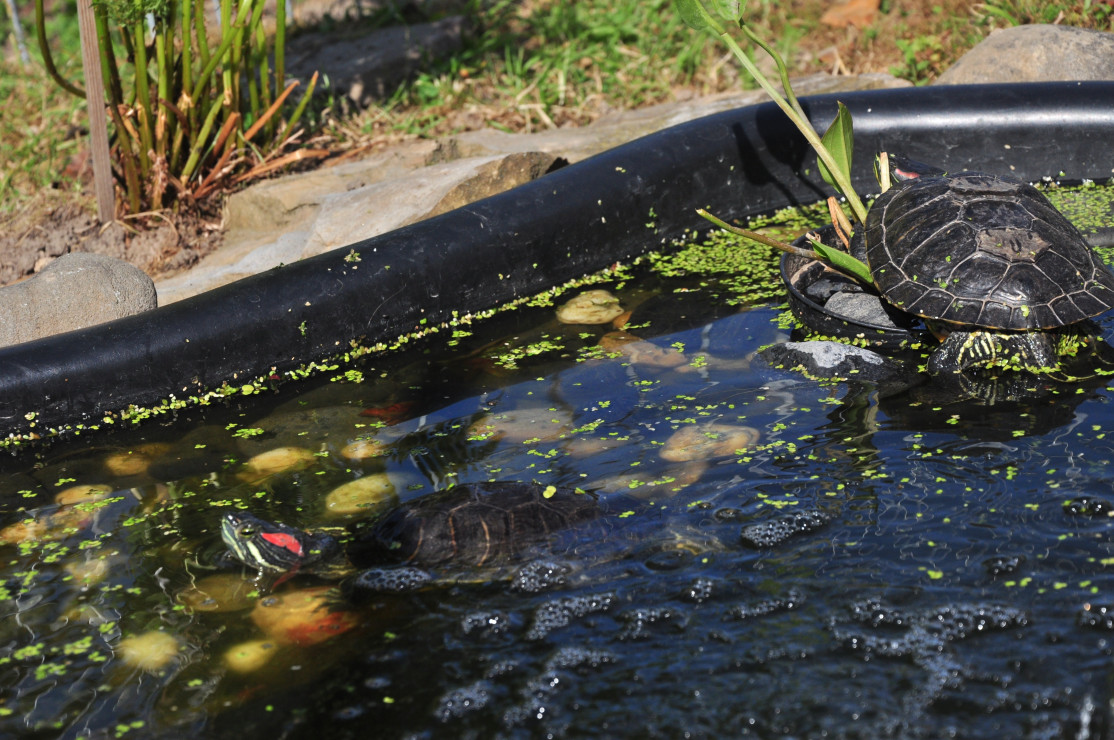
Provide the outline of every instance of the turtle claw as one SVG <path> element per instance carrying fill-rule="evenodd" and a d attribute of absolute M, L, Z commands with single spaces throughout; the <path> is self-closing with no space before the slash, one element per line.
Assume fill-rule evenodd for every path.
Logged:
<path fill-rule="evenodd" d="M 937 350 L 930 356 L 927 370 L 932 375 L 963 373 L 975 368 L 995 366 L 1007 366 L 1032 372 L 1057 366 L 1059 362 L 1052 334 L 1047 332 L 1022 332 L 1012 333 L 984 330 L 970 332 L 956 331 L 951 333 Z"/>

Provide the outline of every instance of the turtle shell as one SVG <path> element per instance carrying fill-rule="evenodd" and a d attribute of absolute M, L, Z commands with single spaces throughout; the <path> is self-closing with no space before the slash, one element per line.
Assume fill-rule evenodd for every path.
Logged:
<path fill-rule="evenodd" d="M 603 513 L 595 496 L 565 488 L 518 482 L 490 482 L 461 485 L 411 501 L 391 511 L 348 548 L 349 559 L 359 567 L 388 560 L 430 566 L 451 561 L 455 564 L 481 565 L 512 560 L 531 546 L 540 543 L 555 533 L 598 518 Z"/>
<path fill-rule="evenodd" d="M 1114 308 L 1114 276 L 1071 223 L 1037 190 L 1029 185 L 991 175 L 971 172 L 948 176 L 915 178 L 897 185 L 878 198 L 869 212 L 864 230 L 865 255 L 875 281 L 885 299 L 894 306 L 919 316 L 967 326 L 1007 330 L 1041 330 L 1073 324 Z"/>

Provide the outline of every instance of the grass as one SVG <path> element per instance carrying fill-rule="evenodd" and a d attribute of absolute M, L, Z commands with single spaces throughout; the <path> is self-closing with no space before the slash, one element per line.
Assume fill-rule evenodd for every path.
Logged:
<path fill-rule="evenodd" d="M 322 126 L 306 139 L 308 145 L 353 152 L 384 147 L 400 139 L 435 136 L 488 126 L 514 132 L 587 124 L 612 110 L 643 106 L 691 95 L 733 90 L 746 83 L 720 49 L 682 26 L 669 0 L 471 0 L 468 13 L 477 27 L 463 51 L 431 67 L 382 103 L 360 112 L 345 112 L 338 103 L 317 117 Z M 1114 31 L 1112 7 L 1099 0 L 991 0 L 981 3 L 959 0 L 883 0 L 880 14 L 869 28 L 829 28 L 819 21 L 832 0 L 750 0 L 750 17 L 764 37 L 774 39 L 795 75 L 843 69 L 853 73 L 888 72 L 920 84 L 927 84 L 993 29 L 1024 23 L 1059 23 Z M 7 101 L 0 117 L 0 222 L 49 187 L 71 192 L 76 186 L 63 171 L 71 157 L 84 151 L 81 102 L 53 88 L 42 74 L 21 69 L 13 47 L 0 62 L 0 99 Z M 57 41 L 57 57 L 71 79 L 78 78 L 76 25 L 72 5 L 61 0 L 51 21 L 51 37 Z M 398 22 L 399 13 L 379 13 L 372 23 Z M 0 15 L 0 39 L 8 39 L 8 19 Z"/>
<path fill-rule="evenodd" d="M 34 65 L 27 69 L 19 63 L 6 13 L 0 16 L 0 39 L 5 41 L 5 54 L 0 63 L 0 100 L 5 101 L 0 117 L 0 222 L 7 215 L 20 211 L 44 191 L 81 192 L 70 166 L 71 160 L 84 150 L 86 136 L 84 102 L 60 89 L 50 81 L 41 64 L 41 59 L 28 26 L 28 42 Z M 61 17 L 54 17 L 48 20 L 47 34 L 58 40 L 60 47 L 79 50 L 77 22 Z M 82 82 L 78 54 L 73 54 L 61 63 L 60 69 L 67 79 Z"/>

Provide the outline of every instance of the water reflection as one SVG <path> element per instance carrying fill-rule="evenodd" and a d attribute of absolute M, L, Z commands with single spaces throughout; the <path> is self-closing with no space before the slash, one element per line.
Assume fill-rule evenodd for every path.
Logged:
<path fill-rule="evenodd" d="M 679 322 L 666 301 L 645 302 L 645 310 L 605 352 L 595 348 L 615 327 L 561 328 L 543 308 L 514 316 L 510 340 L 473 333 L 453 360 L 434 360 L 421 348 L 404 360 L 361 365 L 363 382 L 325 379 L 291 394 L 214 410 L 200 426 L 165 425 L 102 436 L 94 448 L 49 448 L 33 459 L 8 461 L 0 507 L 4 532 L 0 632 L 1 732 L 17 737 L 181 736 L 363 736 L 372 725 L 384 737 L 605 734 L 936 736 L 953 729 L 972 737 L 1094 734 L 1109 697 L 1105 611 L 1114 601 L 1106 382 L 1042 386 L 1037 393 L 959 400 L 956 389 L 928 383 L 895 393 L 866 383 L 819 383 L 751 361 L 756 348 L 783 338 L 774 308 L 711 310 L 722 319 L 709 324 L 686 303 Z M 535 590 L 445 566 L 428 588 L 353 601 L 305 602 L 334 590 L 338 583 L 300 574 L 267 594 L 266 585 L 225 558 L 218 531 L 220 512 L 236 507 L 295 526 L 342 532 L 377 510 L 369 501 L 330 515 L 329 496 L 352 482 L 375 478 L 402 502 L 460 482 L 511 479 L 582 487 L 612 497 L 616 527 L 538 554 Z M 265 619 L 302 597 L 300 622 Z M 333 639 L 306 640 L 306 630 L 341 621 Z M 287 462 L 259 458 L 282 448 Z M 545 341 L 545 352 L 516 351 Z"/>

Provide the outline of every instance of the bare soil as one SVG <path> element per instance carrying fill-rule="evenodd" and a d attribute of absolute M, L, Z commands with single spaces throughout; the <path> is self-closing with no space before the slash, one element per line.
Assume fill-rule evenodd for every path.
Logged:
<path fill-rule="evenodd" d="M 215 214 L 209 211 L 220 206 L 215 200 L 178 213 L 166 211 L 100 226 L 87 199 L 55 191 L 45 191 L 23 210 L 0 225 L 0 285 L 14 283 L 42 270 L 55 258 L 70 252 L 91 252 L 126 260 L 155 278 L 169 276 L 189 267 L 219 246 L 221 238 L 219 212 Z"/>
<path fill-rule="evenodd" d="M 0 286 L 21 280 L 39 271 L 54 258 L 71 251 L 90 251 L 125 259 L 157 278 L 184 270 L 220 246 L 223 192 L 186 207 L 128 218 L 102 229 L 95 221 L 85 155 L 79 154 L 64 174 L 86 188 L 45 190 L 18 213 L 0 220 Z M 788 61 L 796 74 L 809 74 L 823 69 L 835 74 L 882 72 L 909 67 L 911 52 L 898 49 L 897 39 L 929 38 L 914 54 L 921 81 L 933 79 L 971 44 L 971 37 L 959 38 L 949 33 L 940 18 L 966 18 L 979 11 L 981 4 L 965 0 L 912 0 L 894 5 L 892 11 L 876 15 L 868 32 L 853 25 L 812 27 L 797 41 L 794 57 Z M 429 117 L 441 121 L 423 133 L 427 137 L 496 125 L 508 131 L 527 131 L 536 125 L 533 117 L 500 103 L 495 105 L 474 104 L 428 109 Z M 388 148 L 412 136 L 381 128 L 366 118 L 358 121 L 363 131 L 336 138 L 324 132 L 304 144 L 333 151 L 325 165 Z M 586 126 L 614 108 L 601 98 L 569 107 L 554 106 L 548 110 L 551 126 Z M 672 98 L 681 99 L 738 86 L 738 73 L 730 63 L 714 67 L 691 87 L 673 89 Z M 840 0 L 787 0 L 777 15 L 815 20 Z M 310 0 L 305 11 L 328 15 L 352 0 Z M 413 0 L 419 4 L 452 6 L 460 0 Z M 551 0 L 527 0 L 520 10 L 524 13 Z M 495 98 L 475 89 L 477 100 Z M 378 0 L 366 0 L 372 10 L 379 7 Z M 762 18 L 754 21 L 761 28 Z"/>

